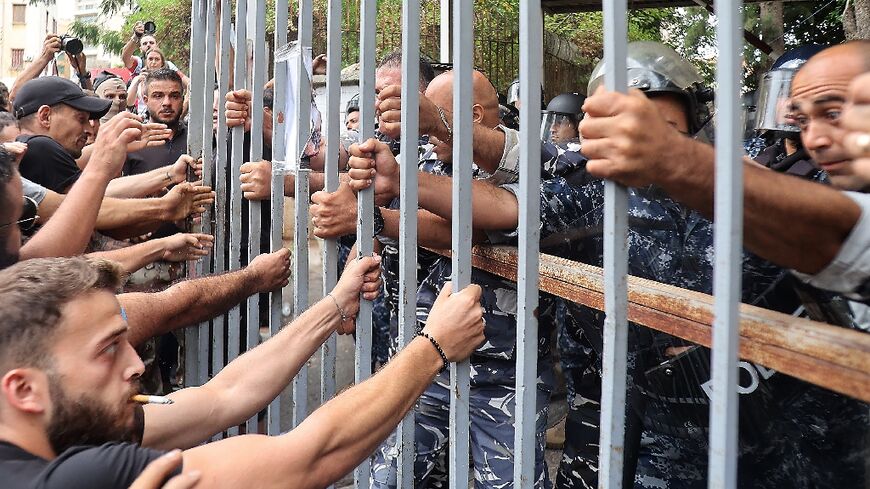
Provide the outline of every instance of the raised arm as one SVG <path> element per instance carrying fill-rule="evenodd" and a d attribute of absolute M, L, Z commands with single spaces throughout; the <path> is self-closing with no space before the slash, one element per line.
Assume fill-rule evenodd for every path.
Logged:
<path fill-rule="evenodd" d="M 367 257 L 349 265 L 330 295 L 317 302 L 270 340 L 246 353 L 223 368 L 218 375 L 201 387 L 181 390 L 170 395 L 175 404 L 150 408 L 146 406 L 144 445 L 157 448 L 189 448 L 230 427 L 240 424 L 268 405 L 290 382 L 302 366 L 333 332 L 348 333 L 353 332 L 353 318 L 358 310 L 360 291 L 370 300 L 376 298 L 380 287 L 378 259 Z M 348 318 L 343 322 L 342 313 Z"/>
<path fill-rule="evenodd" d="M 45 38 L 41 55 L 31 63 L 15 78 L 9 94 L 10 101 L 14 101 L 18 91 L 27 81 L 37 78 L 55 56 L 62 48 L 62 44 L 60 38 L 55 34 L 47 34 Z"/>
<path fill-rule="evenodd" d="M 133 56 L 135 51 L 139 45 L 139 39 L 144 33 L 144 24 L 140 21 L 138 21 L 134 24 L 133 33 L 123 47 L 121 55 L 124 66 L 131 70 L 135 68 L 136 62 Z"/>
<path fill-rule="evenodd" d="M 246 268 L 225 274 L 208 276 L 180 282 L 163 291 L 155 293 L 131 293 L 117 296 L 126 313 L 130 330 L 130 342 L 135 346 L 152 337 L 207 320 L 222 314 L 252 294 L 267 292 L 286 285 L 290 273 L 289 250 L 282 249 L 273 253 L 257 256 Z"/>
<path fill-rule="evenodd" d="M 53 217 L 21 249 L 21 259 L 58 256 L 70 256 L 82 253 L 89 242 L 106 188 L 112 177 L 118 173 L 126 155 L 126 146 L 128 142 L 137 138 L 141 132 L 141 124 L 136 117 L 128 113 L 122 113 L 114 117 L 103 126 L 94 144 L 97 148 L 95 156 L 65 197 L 63 204 L 59 206 Z"/>
<path fill-rule="evenodd" d="M 240 436 L 188 450 L 184 454 L 184 471 L 195 470 L 202 471 L 202 480 L 207 487 L 291 487 L 304 489 L 325 487 L 340 478 L 373 452 L 412 407 L 417 399 L 431 383 L 443 364 L 438 352 L 427 339 L 419 336 L 370 379 L 346 391 L 317 410 L 293 431 L 278 437 L 252 435 Z M 447 284 L 434 305 L 424 332 L 436 340 L 449 360 L 456 361 L 466 358 L 483 340 L 482 310 L 479 304 L 480 287 L 472 285 L 452 296 Z M 227 464 L 213 464 L 218 459 L 234 461 Z"/>
<path fill-rule="evenodd" d="M 585 117 L 581 124 L 584 154 L 590 158 L 586 168 L 590 174 L 614 180 L 629 186 L 659 185 L 672 197 L 708 216 L 713 216 L 715 152 L 712 147 L 682 136 L 661 117 L 653 104 L 640 92 L 635 90 L 626 95 L 601 90 L 584 102 Z M 780 265 L 807 273 L 817 273 L 832 261 L 861 215 L 860 207 L 844 194 L 832 188 L 762 168 L 744 158 L 744 245 L 756 254 Z"/>
<path fill-rule="evenodd" d="M 140 86 L 144 79 L 144 74 L 140 73 L 139 75 L 135 76 L 131 82 L 127 92 L 127 98 L 126 103 L 127 107 L 132 107 L 136 106 L 139 96 L 139 90 Z"/>

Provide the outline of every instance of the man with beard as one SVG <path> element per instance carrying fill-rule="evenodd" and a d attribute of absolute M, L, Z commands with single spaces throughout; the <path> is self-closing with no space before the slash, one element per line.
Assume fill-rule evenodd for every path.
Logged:
<path fill-rule="evenodd" d="M 165 68 L 148 73 L 144 85 L 144 93 L 143 98 L 147 108 L 149 122 L 164 124 L 172 131 L 171 137 L 162 145 L 146 148 L 129 154 L 124 169 L 124 175 L 136 175 L 148 172 L 177 161 L 187 152 L 187 126 L 181 119 L 184 96 L 184 91 L 182 79 L 176 72 L 170 69 Z"/>
<path fill-rule="evenodd" d="M 6 316 L 0 334 L 0 476 L 10 487 L 126 488 L 160 452 L 130 442 L 141 438 L 142 445 L 159 449 L 183 448 L 183 472 L 200 472 L 204 487 L 324 487 L 357 466 L 392 431 L 430 381 L 452 361 L 462 361 L 484 339 L 478 288 L 472 286 L 458 293 L 442 292 L 423 331 L 393 361 L 371 379 L 341 394 L 289 433 L 275 437 L 245 435 L 211 443 L 201 444 L 214 434 L 244 421 L 276 397 L 323 341 L 335 332 L 352 333 L 361 295 L 371 301 L 379 286 L 377 258 L 365 257 L 350 264 L 332 292 L 271 339 L 235 360 L 204 386 L 174 392 L 172 405 L 148 405 L 141 410 L 131 401 L 143 366 L 130 344 L 128 326 L 115 293 L 121 278 L 115 263 L 82 258 L 30 260 L 0 272 L 0 307 Z"/>

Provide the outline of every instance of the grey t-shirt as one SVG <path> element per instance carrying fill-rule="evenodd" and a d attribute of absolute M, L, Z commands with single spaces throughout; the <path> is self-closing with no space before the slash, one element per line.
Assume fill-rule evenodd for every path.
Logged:
<path fill-rule="evenodd" d="M 32 199 L 39 205 L 44 199 L 48 190 L 43 186 L 33 182 L 27 179 L 22 177 L 23 190 L 23 194 L 27 197 Z"/>

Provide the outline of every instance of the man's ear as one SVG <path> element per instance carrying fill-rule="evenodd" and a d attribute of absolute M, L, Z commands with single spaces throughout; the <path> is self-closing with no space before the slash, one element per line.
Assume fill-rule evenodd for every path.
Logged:
<path fill-rule="evenodd" d="M 0 391 L 6 403 L 14 409 L 30 414 L 41 414 L 46 412 L 50 403 L 50 395 L 47 374 L 35 368 L 19 368 L 11 370 L 4 375 L 0 381 Z"/>
<path fill-rule="evenodd" d="M 472 119 L 474 123 L 480 123 L 483 119 L 485 111 L 482 105 L 478 104 L 474 104 L 472 108 L 473 119 Z"/>
<path fill-rule="evenodd" d="M 51 117 L 55 113 L 51 107 L 47 105 L 42 105 L 37 110 L 36 115 L 36 119 L 39 126 L 46 129 L 50 128 L 51 122 Z"/>

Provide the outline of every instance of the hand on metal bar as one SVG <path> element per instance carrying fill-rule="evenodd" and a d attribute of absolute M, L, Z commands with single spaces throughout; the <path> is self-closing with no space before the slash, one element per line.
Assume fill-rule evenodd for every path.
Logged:
<path fill-rule="evenodd" d="M 284 247 L 274 252 L 259 255 L 253 259 L 245 270 L 249 273 L 253 273 L 257 278 L 256 282 L 259 288 L 255 292 L 262 293 L 269 292 L 285 286 L 289 283 L 289 278 L 291 274 L 290 263 L 290 251 Z"/>
<path fill-rule="evenodd" d="M 239 126 L 244 125 L 245 131 L 249 131 L 251 127 L 251 105 L 252 95 L 250 91 L 246 90 L 237 90 L 226 93 L 225 100 L 225 117 L 228 128 L 233 128 Z"/>
<path fill-rule="evenodd" d="M 379 119 L 379 128 L 380 132 L 392 138 L 397 139 L 401 136 L 401 85 L 390 85 L 379 92 L 375 105 L 375 109 Z M 421 92 L 420 97 L 419 122 L 419 133 L 433 135 L 444 140 L 448 140 L 448 132 L 440 116 L 439 108 Z M 445 110 L 445 116 L 449 120 L 451 115 Z"/>
<path fill-rule="evenodd" d="M 270 200 L 271 192 L 272 162 L 263 160 L 261 161 L 244 163 L 240 168 L 240 188 L 245 199 L 255 201 Z"/>
<path fill-rule="evenodd" d="M 164 249 L 162 257 L 163 260 L 175 262 L 188 261 L 194 261 L 208 255 L 212 246 L 214 241 L 214 237 L 208 234 L 196 233 L 178 233 L 171 236 L 154 240 L 161 243 Z"/>
<path fill-rule="evenodd" d="M 447 282 L 442 289 L 432 307 L 426 325 L 422 330 L 430 337 L 435 339 L 450 363 L 466 360 L 485 340 L 483 318 L 482 320 L 483 309 L 480 304 L 481 288 L 475 284 L 468 285 L 459 292 L 453 293 L 452 288 L 452 282 Z"/>
<path fill-rule="evenodd" d="M 187 180 L 188 176 L 188 170 L 191 169 L 198 180 L 202 178 L 202 158 L 193 158 L 192 156 L 184 154 L 179 157 L 169 170 L 171 178 L 171 183 L 176 184 Z"/>
<path fill-rule="evenodd" d="M 380 266 L 381 258 L 377 255 L 354 259 L 349 262 L 336 285 L 330 294 L 334 299 L 341 315 L 347 318 L 338 328 L 338 332 L 342 334 L 352 333 L 355 329 L 355 319 L 359 309 L 360 294 L 367 300 L 371 301 L 377 298 L 381 289 L 381 271 Z"/>
<path fill-rule="evenodd" d="M 865 74 L 855 79 L 851 84 L 847 97 L 848 101 L 842 114 L 841 126 L 849 132 L 844 139 L 844 145 L 848 153 L 856 160 L 854 164 L 856 172 L 865 175 L 870 175 L 870 74 Z"/>
<path fill-rule="evenodd" d="M 400 183 L 399 179 L 400 171 L 398 163 L 387 145 L 374 139 L 370 139 L 362 143 L 352 145 L 349 151 L 350 155 L 348 165 L 350 169 L 348 172 L 350 188 L 357 192 L 368 188 L 374 183 L 375 204 L 381 206 L 385 205 L 399 195 Z"/>
<path fill-rule="evenodd" d="M 675 129 L 676 122 L 664 118 L 659 107 L 639 90 L 633 89 L 627 94 L 607 91 L 601 88 L 585 101 L 583 108 L 586 114 L 580 125 L 580 131 L 583 138 L 583 152 L 589 159 L 586 168 L 590 174 L 616 181 L 624 185 L 638 187 L 659 183 L 681 169 L 691 171 L 691 165 L 674 156 L 674 149 L 692 141 Z"/>
<path fill-rule="evenodd" d="M 309 209 L 314 227 L 314 235 L 323 239 L 337 238 L 355 233 L 358 206 L 356 196 L 347 183 L 341 182 L 338 189 L 334 192 L 317 191 L 311 197 L 312 204 Z"/>

